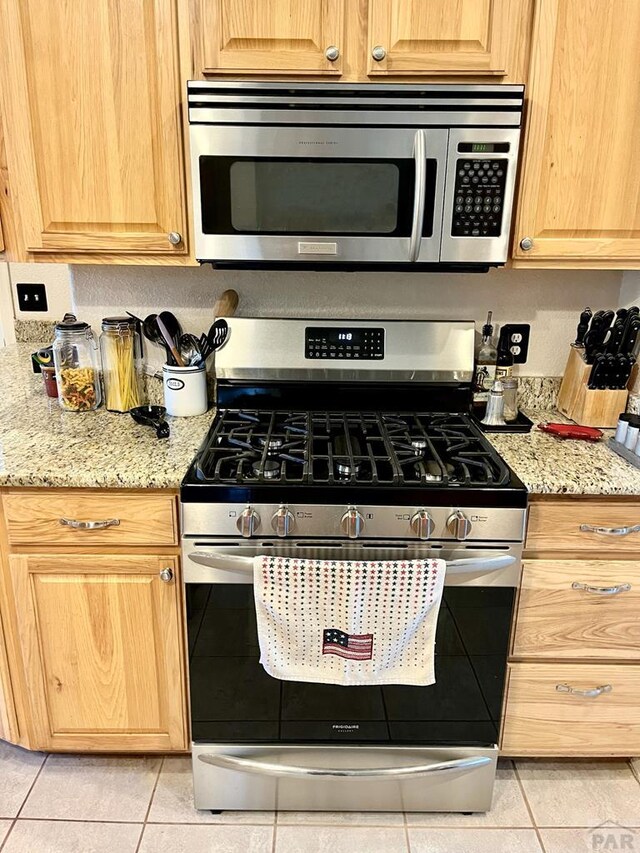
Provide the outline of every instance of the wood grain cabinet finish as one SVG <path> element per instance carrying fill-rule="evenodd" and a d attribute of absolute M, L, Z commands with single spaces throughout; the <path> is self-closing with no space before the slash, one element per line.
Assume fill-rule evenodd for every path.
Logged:
<path fill-rule="evenodd" d="M 168 238 L 170 231 L 186 236 L 186 213 L 180 108 L 182 88 L 179 75 L 176 0 L 0 0 L 0 49 L 0 106 L 3 116 L 8 167 L 17 208 L 15 217 L 27 253 L 111 253 L 185 255 L 187 243 L 172 244 Z"/>
<path fill-rule="evenodd" d="M 18 737 L 18 730 L 16 718 L 14 700 L 6 648 L 2 618 L 0 618 L 0 740 L 16 741 Z"/>
<path fill-rule="evenodd" d="M 9 560 L 31 713 L 32 749 L 95 751 L 150 751 L 186 749 L 185 713 L 186 693 L 181 651 L 180 579 L 177 559 L 152 555 L 102 556 L 71 553 L 54 556 L 38 555 L 12 555 Z M 169 568 L 174 575 L 170 582 L 162 581 L 159 571 Z"/>
<path fill-rule="evenodd" d="M 341 75 L 344 49 L 344 13 L 347 0 L 227 0 L 198 0 L 197 38 L 201 39 L 202 72 L 206 74 L 306 74 Z M 329 48 L 337 48 L 338 56 L 332 60 L 326 55 L 333 56 Z"/>
<path fill-rule="evenodd" d="M 511 663 L 508 669 L 509 686 L 503 727 L 502 750 L 504 755 L 525 756 L 632 756 L 640 753 L 640 666 L 625 664 L 557 663 Z M 567 688 L 586 691 L 588 695 L 568 691 Z M 598 693 L 595 688 L 604 688 Z"/>
<path fill-rule="evenodd" d="M 640 660 L 640 562 L 628 560 L 534 560 L 524 562 L 513 647 L 513 656 L 518 658 L 575 659 L 604 658 L 609 659 Z"/>
<path fill-rule="evenodd" d="M 66 547 L 101 546 L 170 546 L 179 544 L 176 499 L 170 494 L 130 495 L 110 494 L 108 490 L 96 490 L 95 494 L 54 491 L 44 492 L 31 490 L 10 492 L 3 496 L 4 513 L 8 539 L 12 546 L 62 546 Z"/>
<path fill-rule="evenodd" d="M 494 77 L 498 80 L 514 75 L 514 56 L 527 34 L 530 20 L 530 3 L 525 0 L 414 0 L 369 0 L 368 53 L 368 74 L 375 76 L 380 75 L 431 74 L 478 75 Z M 384 57 L 376 61 L 376 47 L 384 49 Z"/>
<path fill-rule="evenodd" d="M 637 154 L 640 147 L 640 64 L 637 60 L 640 42 L 640 4 L 634 0 L 538 0 L 532 43 L 532 56 L 528 87 L 528 120 L 515 234 L 514 257 L 520 262 L 551 266 L 566 265 L 640 267 L 640 159 Z M 519 246 L 524 237 L 532 238 L 533 246 L 528 252 Z"/>
<path fill-rule="evenodd" d="M 640 502 L 584 501 L 577 499 L 569 502 L 565 500 L 535 502 L 530 504 L 525 546 L 528 551 L 567 551 L 573 554 L 586 552 L 607 553 L 617 552 L 632 555 L 638 554 L 640 547 Z"/>

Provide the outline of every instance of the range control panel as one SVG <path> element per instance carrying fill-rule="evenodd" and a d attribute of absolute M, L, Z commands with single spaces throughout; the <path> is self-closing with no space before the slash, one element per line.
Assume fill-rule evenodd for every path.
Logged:
<path fill-rule="evenodd" d="M 384 359 L 385 336 L 384 328 L 351 328 L 346 327 L 305 327 L 305 358 L 310 359 Z"/>

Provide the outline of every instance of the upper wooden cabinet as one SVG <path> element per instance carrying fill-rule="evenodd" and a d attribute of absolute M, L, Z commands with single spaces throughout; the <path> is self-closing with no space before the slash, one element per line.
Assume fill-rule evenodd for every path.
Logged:
<path fill-rule="evenodd" d="M 182 0 L 187 10 L 195 75 L 229 74 L 240 75 L 333 76 L 342 81 L 367 81 L 383 76 L 409 80 L 421 75 L 426 78 L 454 79 L 462 75 L 465 79 L 513 82 L 524 82 L 524 71 L 527 59 L 533 0 L 346 0 Z"/>
<path fill-rule="evenodd" d="M 199 6 L 200 16 L 199 35 L 202 40 L 203 73 L 230 73 L 319 74 L 338 75 L 342 73 L 344 45 L 344 12 L 346 0 L 231 0 L 200 0 Z"/>
<path fill-rule="evenodd" d="M 528 92 L 529 114 L 515 234 L 514 256 L 519 261 L 548 266 L 570 265 L 640 267 L 640 102 L 640 4 L 635 0 L 608 0 L 604 2 L 585 2 L 581 0 L 539 0 L 532 42 L 532 62 Z M 521 247 L 522 239 L 533 241 L 528 252 Z"/>
<path fill-rule="evenodd" d="M 185 253 L 186 213 L 181 131 L 176 0 L 0 0 L 0 103 L 11 186 L 17 202 L 16 223 L 27 253 L 123 253 L 167 255 Z M 169 239 L 170 231 L 181 236 L 176 246 Z"/>
<path fill-rule="evenodd" d="M 493 76 L 498 79 L 508 77 L 513 73 L 514 55 L 528 30 L 531 4 L 522 0 L 410 0 L 369 0 L 368 53 L 368 71 L 369 75 L 442 74 Z"/>

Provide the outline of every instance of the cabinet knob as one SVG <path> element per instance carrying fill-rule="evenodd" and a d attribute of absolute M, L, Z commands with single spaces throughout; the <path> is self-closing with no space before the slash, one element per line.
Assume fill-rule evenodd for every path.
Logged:
<path fill-rule="evenodd" d="M 520 248 L 524 251 L 528 251 L 532 249 L 534 245 L 533 239 L 529 237 L 524 237 L 520 242 Z"/>
<path fill-rule="evenodd" d="M 169 242 L 173 245 L 179 245 L 182 241 L 182 237 L 179 232 L 171 231 L 168 235 Z"/>
<path fill-rule="evenodd" d="M 159 575 L 160 579 L 165 583 L 169 583 L 173 580 L 174 576 L 173 570 L 170 568 L 165 568 L 160 570 Z"/>
<path fill-rule="evenodd" d="M 379 62 L 385 59 L 386 55 L 386 51 L 383 46 L 379 45 L 375 45 L 372 50 L 372 56 L 375 61 Z"/>
<path fill-rule="evenodd" d="M 327 47 L 325 51 L 325 55 L 326 59 L 332 62 L 336 61 L 340 57 L 340 52 L 338 46 L 332 45 Z"/>

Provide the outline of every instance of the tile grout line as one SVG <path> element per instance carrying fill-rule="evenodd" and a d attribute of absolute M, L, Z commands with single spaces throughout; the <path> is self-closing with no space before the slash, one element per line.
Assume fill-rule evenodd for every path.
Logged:
<path fill-rule="evenodd" d="M 162 770 L 167 756 L 163 755 L 160 761 L 159 767 L 154 784 L 145 815 L 143 820 L 139 837 L 135 850 L 135 853 L 139 853 L 140 847 L 147 823 L 148 819 L 155 795 Z"/>
<path fill-rule="evenodd" d="M 403 811 L 403 822 L 405 838 L 407 853 L 411 853 L 411 848 L 407 815 L 406 811 Z"/>
<path fill-rule="evenodd" d="M 528 800 L 524 786 L 518 770 L 517 762 L 513 759 L 512 762 L 513 770 L 516 778 L 528 812 L 539 844 L 542 851 L 545 853 L 546 849 L 542 838 L 540 830 L 536 822 L 532 808 Z"/>
<path fill-rule="evenodd" d="M 17 822 L 28 799 L 45 765 L 48 759 L 50 754 L 46 754 L 44 759 L 39 768 L 34 778 L 16 815 L 13 819 L 10 827 L 5 837 L 0 845 L 0 853 L 4 849 L 7 842 L 10 837 Z"/>
<path fill-rule="evenodd" d="M 278 813 L 277 810 L 274 810 L 273 834 L 272 837 L 272 853 L 276 853 L 277 837 L 277 830 L 278 824 L 277 817 Z"/>

